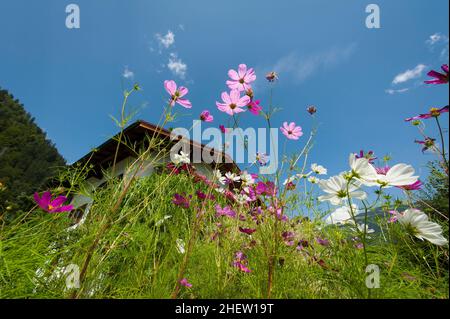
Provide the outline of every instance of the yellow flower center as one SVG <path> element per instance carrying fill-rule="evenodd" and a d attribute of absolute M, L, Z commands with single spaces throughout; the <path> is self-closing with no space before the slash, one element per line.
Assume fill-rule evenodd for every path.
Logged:
<path fill-rule="evenodd" d="M 440 116 L 440 113 L 438 108 L 431 108 L 430 110 L 430 114 L 434 117 L 436 117 Z"/>

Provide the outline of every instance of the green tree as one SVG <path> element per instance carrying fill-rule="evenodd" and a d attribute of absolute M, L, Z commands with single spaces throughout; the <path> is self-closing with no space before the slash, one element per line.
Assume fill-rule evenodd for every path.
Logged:
<path fill-rule="evenodd" d="M 0 216 L 8 216 L 28 210 L 33 203 L 31 195 L 41 187 L 46 180 L 54 175 L 58 168 L 65 165 L 65 161 L 59 153 L 53 143 L 47 138 L 45 133 L 35 124 L 34 119 L 24 108 L 22 104 L 6 91 L 0 88 L 0 210 Z"/>

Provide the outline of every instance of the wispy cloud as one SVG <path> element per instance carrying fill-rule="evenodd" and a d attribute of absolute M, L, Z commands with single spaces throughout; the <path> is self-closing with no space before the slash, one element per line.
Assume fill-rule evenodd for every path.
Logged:
<path fill-rule="evenodd" d="M 161 46 L 167 49 L 175 43 L 175 35 L 172 31 L 168 30 L 167 34 L 163 35 L 159 34 L 160 33 L 155 34 L 155 37 L 160 45 Z"/>
<path fill-rule="evenodd" d="M 167 65 L 168 69 L 176 76 L 177 76 L 182 79 L 185 79 L 187 71 L 187 64 L 186 64 L 179 58 L 178 57 L 176 53 L 171 53 L 169 56 L 169 61 Z"/>
<path fill-rule="evenodd" d="M 134 72 L 131 71 L 128 67 L 129 66 L 125 66 L 122 76 L 127 79 L 134 79 Z"/>
<path fill-rule="evenodd" d="M 395 85 L 399 84 L 404 83 L 413 79 L 415 79 L 421 77 L 423 72 L 426 68 L 427 66 L 423 64 L 418 64 L 417 66 L 412 69 L 409 69 L 395 76 L 395 77 L 391 83 Z"/>
<path fill-rule="evenodd" d="M 449 53 L 449 38 L 447 35 L 440 33 L 436 33 L 429 36 L 429 37 L 425 42 L 429 48 L 432 52 L 436 51 L 436 49 L 440 50 L 440 56 L 441 60 L 448 61 Z"/>
<path fill-rule="evenodd" d="M 290 78 L 299 83 L 304 81 L 321 70 L 336 66 L 349 58 L 356 50 L 356 44 L 354 43 L 344 47 L 339 47 L 331 48 L 330 50 L 306 56 L 300 56 L 295 52 L 280 58 L 273 66 L 262 68 L 263 74 L 269 71 L 276 71 L 283 78 Z"/>
<path fill-rule="evenodd" d="M 402 89 L 386 89 L 385 91 L 386 93 L 391 95 L 404 93 L 410 90 L 410 88 L 406 88 Z"/>
<path fill-rule="evenodd" d="M 449 37 L 444 34 L 440 33 L 437 33 L 430 35 L 428 39 L 426 40 L 426 44 L 432 47 L 440 43 L 448 43 L 449 41 Z"/>

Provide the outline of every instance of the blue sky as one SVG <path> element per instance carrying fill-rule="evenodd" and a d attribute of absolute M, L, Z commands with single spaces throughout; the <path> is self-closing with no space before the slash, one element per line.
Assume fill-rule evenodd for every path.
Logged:
<path fill-rule="evenodd" d="M 294 121 L 303 127 L 305 138 L 297 142 L 288 141 L 288 152 L 294 152 L 301 148 L 311 127 L 311 119 L 304 109 L 311 104 L 317 105 L 320 126 L 315 147 L 310 155 L 311 161 L 325 165 L 331 174 L 347 169 L 348 153 L 371 148 L 381 157 L 389 153 L 395 162 L 411 163 L 421 173 L 426 174 L 424 166 L 433 155 L 422 155 L 419 146 L 412 142 L 419 136 L 415 129 L 404 122 L 404 118 L 428 111 L 431 106 L 442 106 L 448 104 L 448 86 L 423 86 L 427 71 L 448 62 L 448 0 L 417 0 L 376 1 L 381 10 L 381 29 L 368 29 L 365 25 L 367 1 L 354 0 L 350 1 L 214 1 L 74 0 L 12 1 L 0 0 L 0 86 L 8 90 L 23 103 L 70 164 L 118 131 L 108 115 L 118 115 L 122 96 L 122 88 L 138 82 L 143 89 L 130 100 L 130 107 L 141 107 L 137 118 L 157 122 L 167 96 L 161 83 L 168 78 L 190 88 L 189 98 L 195 107 L 188 111 L 179 109 L 181 113 L 195 117 L 204 109 L 211 109 L 215 117 L 214 127 L 226 121 L 228 115 L 218 112 L 214 103 L 226 89 L 227 71 L 241 63 L 255 67 L 257 74 L 256 95 L 266 107 L 269 93 L 264 77 L 265 72 L 274 69 L 281 77 L 274 90 L 275 105 L 284 109 L 273 117 L 273 124 L 279 127 L 283 121 Z M 65 7 L 70 3 L 78 4 L 81 11 L 81 29 L 67 29 Z M 241 121 L 247 127 L 263 127 L 263 119 L 247 112 Z M 184 116 L 174 126 L 192 126 L 191 116 Z M 125 69 L 133 73 L 132 79 L 123 77 Z M 169 29 L 175 37 L 167 36 Z"/>

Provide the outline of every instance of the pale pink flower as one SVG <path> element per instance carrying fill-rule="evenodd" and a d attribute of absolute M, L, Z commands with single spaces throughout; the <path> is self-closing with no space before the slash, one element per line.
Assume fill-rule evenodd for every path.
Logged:
<path fill-rule="evenodd" d="M 253 68 L 246 69 L 248 67 L 244 64 L 239 64 L 238 71 L 231 69 L 227 72 L 231 80 L 228 79 L 226 83 L 231 90 L 248 91 L 251 87 L 250 83 L 256 80 L 256 76 Z"/>
<path fill-rule="evenodd" d="M 293 122 L 292 121 L 289 125 L 287 122 L 284 122 L 282 127 L 280 129 L 282 132 L 288 139 L 297 140 L 303 135 L 302 128 L 299 126 L 295 126 L 297 125 Z"/>
<path fill-rule="evenodd" d="M 248 105 L 251 99 L 246 95 L 241 97 L 239 90 L 232 90 L 229 94 L 226 92 L 221 93 L 221 97 L 224 103 L 215 102 L 219 110 L 228 114 L 231 115 L 246 111 L 242 108 Z"/>
<path fill-rule="evenodd" d="M 200 119 L 205 122 L 212 122 L 214 118 L 213 117 L 208 110 L 204 110 L 200 115 Z"/>
<path fill-rule="evenodd" d="M 188 89 L 185 87 L 181 86 L 177 89 L 177 84 L 172 80 L 168 80 L 164 81 L 164 86 L 167 92 L 171 95 L 170 106 L 172 106 L 176 103 L 177 103 L 186 108 L 192 108 L 192 105 L 190 101 L 186 99 L 182 99 L 182 97 L 186 95 L 188 93 Z"/>

